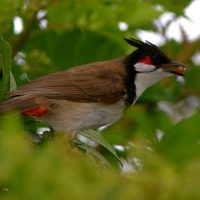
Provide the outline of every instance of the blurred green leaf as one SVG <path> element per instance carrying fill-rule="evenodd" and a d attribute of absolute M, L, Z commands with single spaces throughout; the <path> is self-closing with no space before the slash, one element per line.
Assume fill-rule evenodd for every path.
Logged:
<path fill-rule="evenodd" d="M 156 104 L 160 102 L 161 101 L 174 102 L 172 103 L 177 102 L 183 98 L 183 92 L 185 88 L 185 84 L 181 83 L 176 80 L 177 78 L 176 76 L 172 76 L 170 77 L 165 79 L 147 89 L 138 100 L 138 103 L 149 103 Z"/>
<path fill-rule="evenodd" d="M 61 70 L 65 70 L 73 66 L 90 62 L 94 62 L 100 60 L 111 59 L 125 54 L 125 50 L 121 47 L 120 43 L 125 41 L 122 40 L 118 42 L 100 34 L 94 32 L 88 31 L 83 31 L 76 29 L 68 31 L 61 33 L 57 33 L 53 31 L 42 32 L 32 37 L 28 40 L 24 46 L 23 51 L 26 52 L 25 64 L 21 65 L 21 73 L 28 73 L 28 77 L 31 79 L 42 75 Z M 19 74 L 19 66 L 14 68 L 15 73 Z"/>
<path fill-rule="evenodd" d="M 173 160 L 178 164 L 181 164 L 183 161 L 186 162 L 190 160 L 195 158 L 199 158 L 200 154 L 200 147 L 199 143 L 200 137 L 200 122 L 199 124 L 200 116 L 200 112 L 197 112 L 195 115 L 189 118 L 183 120 L 175 126 L 170 129 L 170 130 L 166 132 L 159 146 L 166 155 L 169 158 Z"/>
<path fill-rule="evenodd" d="M 191 3 L 191 0 L 176 0 L 176 4 L 174 1 L 174 0 L 163 1 L 161 0 L 147 0 L 145 1 L 150 2 L 154 4 L 161 5 L 166 9 L 164 10 L 170 11 L 177 14 L 178 15 L 184 15 L 184 12 L 183 11 L 185 7 Z"/>
<path fill-rule="evenodd" d="M 154 106 L 152 107 L 146 103 L 146 107 L 145 105 L 135 105 L 134 107 L 127 110 L 123 119 L 119 122 L 110 127 L 106 130 L 104 132 L 104 136 L 113 144 L 118 144 L 127 145 L 127 143 L 131 138 L 144 137 L 148 138 L 151 143 L 156 145 L 159 141 L 156 134 L 158 130 L 160 130 L 164 132 L 173 126 L 173 123 L 169 116 L 165 113 L 155 108 Z"/>
<path fill-rule="evenodd" d="M 186 92 L 192 95 L 198 95 L 199 97 L 200 93 L 200 84 L 199 80 L 200 74 L 200 68 L 198 67 L 191 67 L 188 71 L 186 75 L 186 88 L 187 86 Z"/>
<path fill-rule="evenodd" d="M 142 26 L 146 26 L 150 27 L 149 24 L 151 24 L 152 20 L 159 16 L 161 13 L 160 11 L 156 10 L 152 7 L 147 2 L 136 0 L 135 1 L 129 0 L 120 1 L 88 0 L 79 1 L 79 0 L 60 1 L 53 2 L 48 8 L 48 14 L 49 23 L 50 27 L 55 27 L 59 25 L 59 27 L 68 29 L 73 28 L 79 28 L 89 30 L 98 31 L 111 34 L 111 36 L 116 37 L 116 34 L 120 33 L 118 29 L 118 22 L 122 21 L 126 22 L 131 28 L 129 29 L 132 33 L 132 28 L 137 28 Z M 141 17 L 141 13 L 143 13 L 143 17 Z"/>
<path fill-rule="evenodd" d="M 3 74 L 3 78 L 1 86 L 1 92 L 0 99 L 2 99 L 8 91 L 9 79 L 11 72 L 11 65 L 12 61 L 11 54 L 11 48 L 9 44 L 4 40 L 1 34 L 0 35 L 0 72 L 1 70 Z"/>
<path fill-rule="evenodd" d="M 87 154 L 83 154 L 74 149 L 69 146 L 64 138 L 59 136 L 39 147 L 35 146 L 28 141 L 20 122 L 14 114 L 6 117 L 4 122 L 0 127 L 0 193 L 1 199 L 11 199 L 15 200 L 28 199 L 46 199 L 53 200 L 58 198 L 63 199 L 78 200 L 76 199 L 87 200 L 99 199 L 120 200 L 122 199 L 127 200 L 134 199 L 153 200 L 174 199 L 191 199 L 198 200 L 200 194 L 198 185 L 200 174 L 200 164 L 199 159 L 187 162 L 183 165 L 181 170 L 177 171 L 173 162 L 169 162 L 160 152 L 153 152 L 146 154 L 146 146 L 143 147 L 144 151 L 141 155 L 144 166 L 139 172 L 131 171 L 124 173 L 108 168 L 103 168 L 96 164 Z M 135 142 L 136 147 L 140 145 L 136 140 Z"/>

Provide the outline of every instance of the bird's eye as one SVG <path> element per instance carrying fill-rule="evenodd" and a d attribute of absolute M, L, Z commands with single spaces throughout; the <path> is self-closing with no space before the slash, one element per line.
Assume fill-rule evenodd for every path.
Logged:
<path fill-rule="evenodd" d="M 144 56 L 140 58 L 138 62 L 151 65 L 152 63 L 153 65 L 153 61 L 151 56 Z"/>
<path fill-rule="evenodd" d="M 159 64 L 160 63 L 160 59 L 156 56 L 153 56 L 153 63 L 155 64 Z"/>

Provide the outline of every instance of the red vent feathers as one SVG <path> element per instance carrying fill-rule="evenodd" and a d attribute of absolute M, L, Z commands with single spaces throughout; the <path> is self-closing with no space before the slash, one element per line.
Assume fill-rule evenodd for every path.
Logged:
<path fill-rule="evenodd" d="M 48 109 L 44 107 L 38 107 L 28 110 L 24 111 L 23 114 L 26 115 L 30 116 L 34 116 L 38 117 L 43 115 L 47 113 L 48 111 Z"/>

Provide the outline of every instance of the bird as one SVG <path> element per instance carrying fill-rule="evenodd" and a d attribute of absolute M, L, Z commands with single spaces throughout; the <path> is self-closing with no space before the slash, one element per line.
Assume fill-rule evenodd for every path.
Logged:
<path fill-rule="evenodd" d="M 124 40 L 135 49 L 129 54 L 115 59 L 80 65 L 71 68 L 64 71 L 53 73 L 33 80 L 26 84 L 21 86 L 10 94 L 5 100 L 0 103 L 0 116 L 13 110 L 19 112 L 23 115 L 31 116 L 45 123 L 55 131 L 64 131 L 68 133 L 76 133 L 83 130 L 96 129 L 116 122 L 122 117 L 125 110 L 129 107 L 134 105 L 136 101 L 146 89 L 160 80 L 171 75 L 176 75 L 183 76 L 187 66 L 179 62 L 172 60 L 155 45 L 148 41 L 142 41 L 131 37 Z"/>

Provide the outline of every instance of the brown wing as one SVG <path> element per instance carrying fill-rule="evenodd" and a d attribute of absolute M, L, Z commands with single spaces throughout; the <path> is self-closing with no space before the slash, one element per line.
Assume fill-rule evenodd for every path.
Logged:
<path fill-rule="evenodd" d="M 77 101 L 84 102 L 92 102 L 113 103 L 117 101 L 121 98 L 124 93 L 125 86 L 124 85 L 125 69 L 122 58 L 119 60 L 109 61 L 96 63 L 73 68 L 69 70 L 48 75 L 33 81 L 21 87 L 10 95 L 10 99 L 14 99 L 21 96 L 37 96 L 46 97 L 52 99 L 61 99 Z"/>

